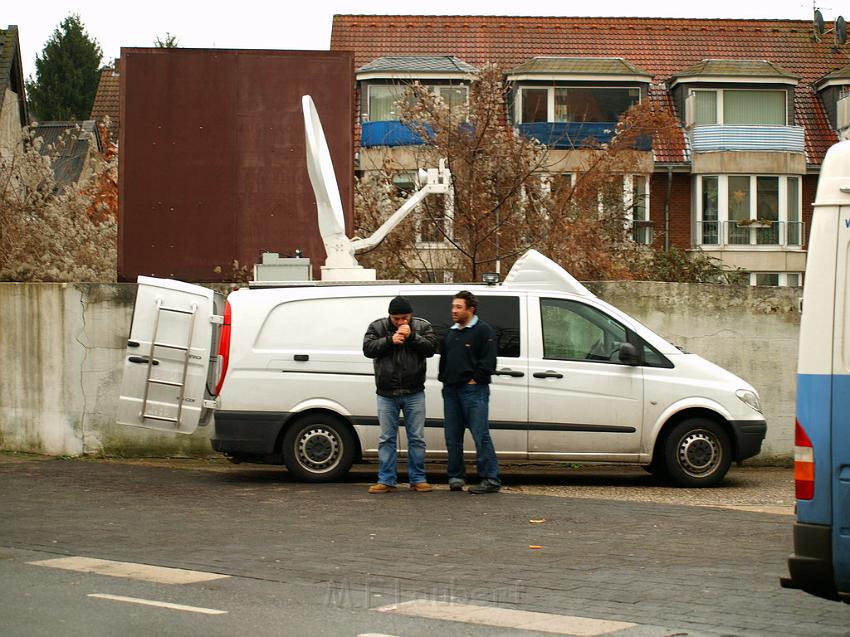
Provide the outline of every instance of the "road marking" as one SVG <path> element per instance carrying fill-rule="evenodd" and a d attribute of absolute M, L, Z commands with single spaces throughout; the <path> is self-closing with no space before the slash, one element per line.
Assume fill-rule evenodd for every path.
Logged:
<path fill-rule="evenodd" d="M 188 584 L 226 578 L 230 576 L 220 574 L 165 567 L 81 557 L 67 557 L 30 562 L 28 564 L 53 568 L 111 576 L 164 584 Z"/>
<path fill-rule="evenodd" d="M 492 626 L 583 637 L 593 637 L 637 626 L 632 623 L 603 620 L 581 617 L 518 610 L 486 606 L 479 606 L 429 600 L 414 600 L 375 609 L 381 612 L 391 612 L 410 616 Z"/>
<path fill-rule="evenodd" d="M 136 604 L 182 611 L 211 615 L 216 615 L 227 614 L 228 611 L 191 606 L 138 598 L 93 593 L 86 595 L 89 597 Z"/>

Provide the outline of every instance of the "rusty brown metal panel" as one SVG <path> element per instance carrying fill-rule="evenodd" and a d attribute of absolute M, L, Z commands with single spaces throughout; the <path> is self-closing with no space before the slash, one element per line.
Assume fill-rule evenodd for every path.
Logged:
<path fill-rule="evenodd" d="M 311 258 L 316 276 L 325 255 L 318 231 L 315 202 L 306 167 L 301 95 L 312 95 L 321 116 L 337 176 L 348 228 L 352 226 L 353 170 L 352 116 L 353 112 L 353 54 L 344 52 L 262 51 L 122 48 L 121 82 L 119 280 L 134 280 L 138 274 L 178 278 L 191 281 L 220 281 L 231 277 L 233 261 L 253 266 L 262 250 L 291 254 L 298 249 Z"/>

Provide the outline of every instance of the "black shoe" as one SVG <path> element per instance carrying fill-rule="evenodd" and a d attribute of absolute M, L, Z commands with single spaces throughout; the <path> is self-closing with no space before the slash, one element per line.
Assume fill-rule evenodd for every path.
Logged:
<path fill-rule="evenodd" d="M 490 480 L 483 480 L 480 484 L 469 487 L 468 492 L 472 494 L 479 494 L 494 493 L 500 491 L 501 485 Z"/>
<path fill-rule="evenodd" d="M 449 479 L 449 491 L 463 491 L 464 481 L 459 479 Z"/>

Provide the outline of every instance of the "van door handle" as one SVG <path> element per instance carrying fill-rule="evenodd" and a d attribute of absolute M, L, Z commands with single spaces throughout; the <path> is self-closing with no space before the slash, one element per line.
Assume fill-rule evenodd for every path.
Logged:
<path fill-rule="evenodd" d="M 550 370 L 543 372 L 537 372 L 533 373 L 533 377 L 538 378 L 559 378 L 557 379 L 563 378 L 563 374 Z"/>
<path fill-rule="evenodd" d="M 304 362 L 309 360 L 309 355 L 303 354 L 295 354 L 294 356 L 294 360 L 300 362 Z"/>
<path fill-rule="evenodd" d="M 523 377 L 525 372 L 511 370 L 510 368 L 505 368 L 500 370 L 497 370 L 493 373 L 496 375 L 514 377 Z"/>
<path fill-rule="evenodd" d="M 148 364 L 149 358 L 145 356 L 129 356 L 128 361 L 132 363 L 143 364 Z M 159 361 L 155 359 L 152 361 L 152 365 L 158 365 Z"/>

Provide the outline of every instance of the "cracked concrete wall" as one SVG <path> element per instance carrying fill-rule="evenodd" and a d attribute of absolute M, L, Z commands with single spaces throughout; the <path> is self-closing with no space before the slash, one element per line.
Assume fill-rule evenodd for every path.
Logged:
<path fill-rule="evenodd" d="M 61 455 L 101 454 L 108 455 L 211 455 L 208 427 L 189 437 L 115 425 L 123 362 L 135 294 L 134 284 L 37 284 L 1 283 L 0 294 L 0 449 Z M 596 294 L 639 320 L 669 340 L 724 367 L 752 383 L 760 393 L 769 427 L 761 458 L 791 459 L 793 451 L 794 396 L 799 320 L 799 290 L 640 282 L 588 283 Z"/>
<path fill-rule="evenodd" d="M 41 284 L 1 283 L 0 288 L 0 388 L 0 449 L 58 455 L 104 454 L 111 455 L 202 455 L 212 454 L 204 429 L 192 437 L 115 425 L 123 362 L 135 294 L 135 284 Z"/>

